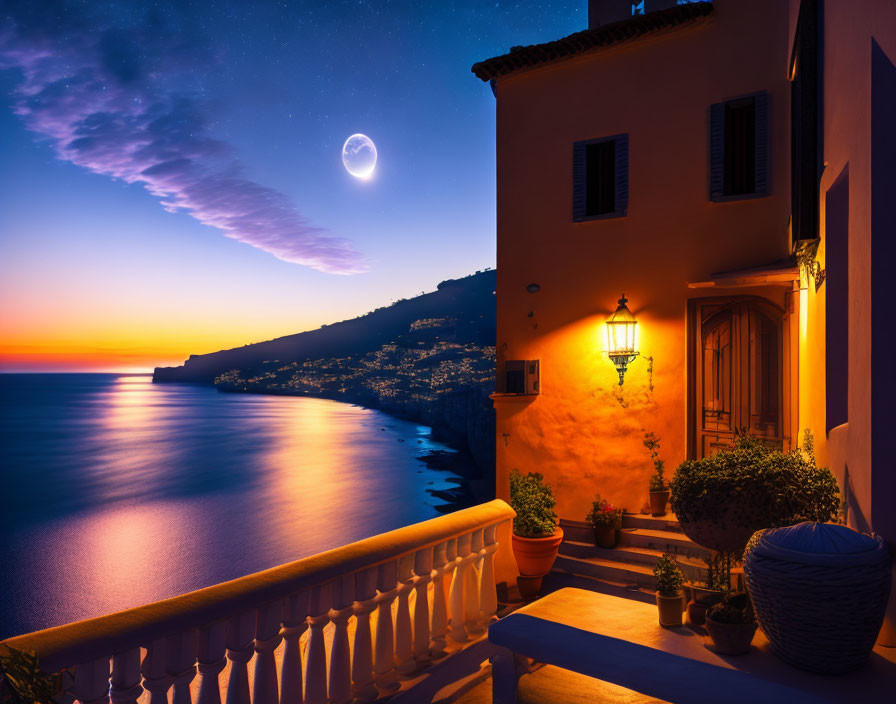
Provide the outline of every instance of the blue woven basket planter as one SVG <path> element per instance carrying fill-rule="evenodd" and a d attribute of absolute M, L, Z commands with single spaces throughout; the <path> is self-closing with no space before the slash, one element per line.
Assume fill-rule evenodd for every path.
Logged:
<path fill-rule="evenodd" d="M 890 558 L 880 536 L 867 536 L 840 525 L 813 523 L 802 523 L 791 527 L 759 531 L 751 539 L 744 556 L 744 571 L 758 621 L 774 653 L 787 662 L 802 669 L 825 674 L 840 674 L 856 669 L 867 661 L 882 624 L 891 585 Z"/>

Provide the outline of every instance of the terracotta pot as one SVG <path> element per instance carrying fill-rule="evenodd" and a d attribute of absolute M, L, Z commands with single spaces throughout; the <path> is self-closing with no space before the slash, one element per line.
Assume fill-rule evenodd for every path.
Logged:
<path fill-rule="evenodd" d="M 563 530 L 557 526 L 553 535 L 542 538 L 526 538 L 513 534 L 511 541 L 514 555 L 521 574 L 525 576 L 543 576 L 549 572 L 559 551 L 559 547 L 563 537 Z"/>
<path fill-rule="evenodd" d="M 670 494 L 670 490 L 666 490 L 662 491 L 650 491 L 649 494 L 650 507 L 652 516 L 662 516 L 666 515 L 666 508 Z"/>
<path fill-rule="evenodd" d="M 709 605 L 692 600 L 687 605 L 688 620 L 692 625 L 699 626 L 703 626 L 706 621 L 706 613 L 709 607 Z"/>
<path fill-rule="evenodd" d="M 527 576 L 521 575 L 517 577 L 517 586 L 521 597 L 527 601 L 532 600 L 538 597 L 541 589 L 543 576 Z"/>
<path fill-rule="evenodd" d="M 657 591 L 656 598 L 659 616 L 659 624 L 664 627 L 679 627 L 683 625 L 683 602 L 681 591 L 674 595 L 663 595 Z"/>
<path fill-rule="evenodd" d="M 716 652 L 727 655 L 739 655 L 749 652 L 753 638 L 757 629 L 757 623 L 743 624 L 718 623 L 708 616 L 705 620 L 705 627 L 714 645 Z"/>
<path fill-rule="evenodd" d="M 722 601 L 723 595 L 721 591 L 695 585 L 691 585 L 692 592 L 694 601 L 708 607 Z"/>
<path fill-rule="evenodd" d="M 594 538 L 596 546 L 609 549 L 615 548 L 618 543 L 619 534 L 617 528 L 613 525 L 600 525 L 593 528 Z"/>

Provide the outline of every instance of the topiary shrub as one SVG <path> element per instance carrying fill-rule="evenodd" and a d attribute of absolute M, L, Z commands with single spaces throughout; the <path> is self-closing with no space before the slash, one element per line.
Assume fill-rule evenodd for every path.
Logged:
<path fill-rule="evenodd" d="M 835 478 L 828 468 L 817 468 L 813 454 L 796 450 L 785 452 L 768 448 L 755 437 L 743 435 L 737 437 L 733 448 L 699 460 L 687 460 L 678 467 L 671 482 L 671 506 L 688 538 L 708 549 L 741 553 L 754 532 L 761 529 L 791 525 L 804 521 L 826 522 L 836 518 L 840 507 L 839 489 Z M 811 450 L 811 441 L 808 436 L 806 449 Z"/>
<path fill-rule="evenodd" d="M 513 520 L 513 532 L 520 537 L 529 538 L 538 538 L 552 536 L 557 525 L 557 514 L 552 510 L 556 503 L 550 485 L 544 483 L 541 473 L 529 473 L 525 475 L 514 469 L 510 475 L 510 503 L 516 514 Z"/>

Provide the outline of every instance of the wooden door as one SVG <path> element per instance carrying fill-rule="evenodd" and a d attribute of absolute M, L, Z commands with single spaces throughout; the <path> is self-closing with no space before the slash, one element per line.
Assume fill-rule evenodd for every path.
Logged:
<path fill-rule="evenodd" d="M 771 447 L 783 448 L 782 395 L 782 369 L 783 341 L 781 312 L 772 305 L 757 300 L 734 299 L 729 301 L 706 303 L 697 302 L 694 321 L 691 369 L 694 376 L 692 404 L 692 436 L 695 440 L 693 456 L 702 457 L 731 446 L 736 432 L 747 432 L 761 438 Z"/>

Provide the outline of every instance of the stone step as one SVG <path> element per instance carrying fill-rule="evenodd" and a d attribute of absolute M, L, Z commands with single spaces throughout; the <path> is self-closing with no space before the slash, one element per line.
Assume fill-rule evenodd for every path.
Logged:
<path fill-rule="evenodd" d="M 653 604 L 655 603 L 655 591 L 610 580 L 606 580 L 554 570 L 544 577 L 542 591 L 543 595 L 567 587 L 573 587 Z"/>
<path fill-rule="evenodd" d="M 629 587 L 655 590 L 656 586 L 652 568 L 641 564 L 625 563 L 596 557 L 582 558 L 572 557 L 568 555 L 558 555 L 554 565 L 554 570 L 571 574 L 604 580 Z"/>
<path fill-rule="evenodd" d="M 658 559 L 662 556 L 662 551 L 648 548 L 625 546 L 620 546 L 614 549 L 599 548 L 592 543 L 584 543 L 573 541 L 564 541 L 560 546 L 560 555 L 581 559 L 597 558 L 610 562 L 620 563 L 623 567 L 630 564 L 646 566 L 652 570 Z M 689 557 L 680 555 L 675 558 L 688 581 L 704 581 L 707 576 L 707 566 L 704 560 L 697 557 Z"/>
<path fill-rule="evenodd" d="M 662 552 L 669 552 L 687 557 L 693 557 L 705 559 L 709 556 L 709 552 L 689 539 L 682 533 L 675 531 L 669 531 L 641 528 L 621 529 L 619 536 L 619 546 L 645 548 Z"/>
<path fill-rule="evenodd" d="M 672 512 L 659 517 L 641 514 L 624 514 L 622 520 L 622 529 L 646 529 L 682 533 L 680 525 Z M 565 536 L 571 539 L 584 542 L 591 539 L 592 529 L 586 522 L 561 518 L 559 522 L 564 531 Z"/>
<path fill-rule="evenodd" d="M 650 515 L 638 514 L 624 514 L 622 524 L 622 528 L 639 528 L 670 531 L 681 532 L 681 527 L 674 514 L 670 512 L 663 516 L 655 517 Z"/>

